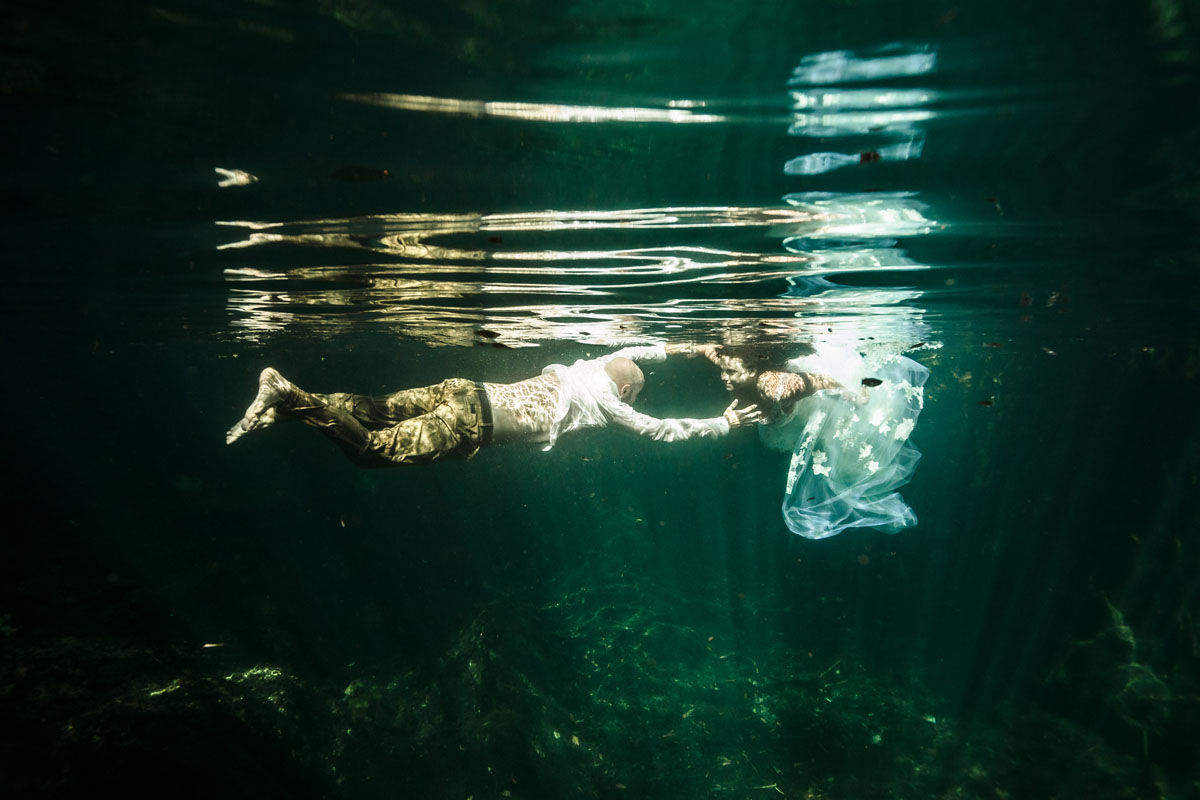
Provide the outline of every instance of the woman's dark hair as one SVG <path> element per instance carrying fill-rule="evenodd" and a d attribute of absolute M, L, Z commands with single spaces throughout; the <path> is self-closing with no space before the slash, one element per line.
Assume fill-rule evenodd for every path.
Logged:
<path fill-rule="evenodd" d="M 740 359 L 748 368 L 758 372 L 774 370 L 779 371 L 785 370 L 788 360 L 813 352 L 811 347 L 802 344 L 782 343 L 757 343 L 751 344 L 722 346 L 720 355 Z"/>

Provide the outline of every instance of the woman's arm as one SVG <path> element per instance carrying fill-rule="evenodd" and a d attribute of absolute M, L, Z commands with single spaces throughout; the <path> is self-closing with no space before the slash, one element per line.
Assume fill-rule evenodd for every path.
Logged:
<path fill-rule="evenodd" d="M 840 384 L 827 375 L 812 373 L 798 373 L 771 371 L 765 371 L 760 374 L 757 380 L 757 389 L 762 397 L 777 403 L 790 403 L 825 389 L 841 388 Z"/>

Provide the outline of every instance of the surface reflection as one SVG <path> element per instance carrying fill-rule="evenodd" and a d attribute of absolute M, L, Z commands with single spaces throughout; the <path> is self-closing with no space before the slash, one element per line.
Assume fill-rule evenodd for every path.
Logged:
<path fill-rule="evenodd" d="M 225 268 L 235 336 L 256 339 L 287 329 L 307 328 L 324 333 L 370 321 L 432 345 L 523 346 L 549 340 L 610 342 L 634 339 L 720 336 L 730 341 L 767 332 L 806 336 L 857 316 L 910 319 L 919 309 L 895 310 L 916 297 L 916 292 L 887 288 L 846 292 L 821 277 L 883 269 L 923 269 L 888 246 L 894 237 L 922 235 L 936 226 L 911 194 L 841 195 L 811 193 L 790 195 L 780 207 L 682 207 L 589 211 L 545 211 L 504 214 L 401 214 L 291 222 L 226 221 L 222 228 L 242 231 L 245 237 L 219 246 L 233 254 L 253 248 L 282 267 L 240 263 Z M 340 252 L 324 264 L 300 264 L 299 247 Z M 496 335 L 478 341 L 481 327 Z M 869 313 L 874 309 L 891 309 L 883 316 Z"/>
<path fill-rule="evenodd" d="M 693 110 L 705 106 L 704 101 L 690 100 L 676 100 L 668 102 L 665 107 L 623 107 L 477 100 L 390 93 L 340 93 L 338 98 L 347 101 L 400 110 L 479 118 L 499 118 L 551 123 L 721 123 L 731 120 L 726 115 Z"/>
<path fill-rule="evenodd" d="M 862 140 L 860 149 L 854 152 L 814 152 L 795 157 L 785 164 L 784 173 L 790 175 L 818 175 L 852 165 L 915 159 L 921 157 L 926 135 L 922 125 L 936 116 L 930 107 L 942 98 L 938 92 L 923 88 L 905 88 L 888 85 L 866 88 L 839 88 L 842 83 L 870 80 L 885 81 L 926 75 L 934 71 L 937 61 L 936 52 L 931 46 L 891 44 L 862 57 L 845 50 L 804 56 L 788 84 L 796 88 L 791 93 L 792 118 L 788 133 L 793 136 L 825 139 L 832 138 L 858 137 Z"/>
<path fill-rule="evenodd" d="M 218 246 L 231 259 L 225 272 L 235 336 L 260 339 L 286 329 L 324 334 L 369 322 L 432 345 L 527 346 L 554 339 L 612 343 L 679 338 L 732 341 L 764 337 L 910 341 L 926 339 L 918 289 L 894 285 L 907 273 L 931 268 L 908 254 L 913 241 L 941 230 L 926 204 L 911 192 L 838 193 L 805 190 L 762 206 L 699 206 L 436 214 L 404 213 L 292 221 L 246 220 L 217 223 L 227 232 L 241 234 Z M 911 83 L 935 70 L 938 55 L 930 46 L 895 44 L 863 52 L 836 51 L 805 56 L 792 73 L 783 101 L 765 116 L 752 116 L 763 108 L 694 100 L 635 100 L 626 105 L 580 105 L 489 101 L 394 93 L 341 93 L 340 100 L 406 111 L 463 117 L 555 123 L 770 123 L 793 137 L 843 140 L 838 152 L 801 153 L 783 165 L 786 175 L 817 176 L 845 166 L 920 158 L 941 93 Z"/>
<path fill-rule="evenodd" d="M 794 70 L 788 85 L 819 84 L 831 84 L 922 75 L 932 72 L 937 64 L 937 54 L 931 46 L 922 44 L 890 43 L 860 55 L 846 50 L 824 52 L 805 56 Z"/>

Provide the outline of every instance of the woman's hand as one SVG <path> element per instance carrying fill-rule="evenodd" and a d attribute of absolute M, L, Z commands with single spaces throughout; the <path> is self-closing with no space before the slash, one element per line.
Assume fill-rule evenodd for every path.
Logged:
<path fill-rule="evenodd" d="M 730 427 L 735 428 L 755 424 L 761 422 L 763 418 L 762 412 L 758 410 L 757 404 L 753 404 L 742 408 L 738 408 L 739 402 L 736 398 L 724 412 L 723 415 Z"/>
<path fill-rule="evenodd" d="M 716 363 L 718 357 L 721 350 L 721 345 L 711 344 L 700 344 L 693 347 L 694 354 L 703 356 Z"/>

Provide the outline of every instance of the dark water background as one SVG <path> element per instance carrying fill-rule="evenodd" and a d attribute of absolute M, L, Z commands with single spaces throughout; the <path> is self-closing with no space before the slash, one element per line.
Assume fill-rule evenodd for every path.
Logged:
<path fill-rule="evenodd" d="M 120 795 L 422 797 L 1195 797 L 1200 790 L 1200 627 L 1197 450 L 1197 9 L 1194 3 L 712 2 L 253 2 L 136 4 L 111 0 L 75 8 L 9 2 L 2 15 L 4 258 L 9 523 L 0 568 L 0 777 L 8 796 Z M 933 371 L 915 440 L 925 457 L 906 495 L 921 525 L 894 537 L 868 530 L 813 543 L 788 533 L 778 511 L 786 460 L 741 431 L 724 441 L 663 445 L 601 430 L 554 448 L 489 448 L 472 461 L 411 470 L 357 471 L 312 431 L 284 425 L 223 445 L 267 364 L 311 389 L 377 392 L 459 376 L 503 382 L 609 349 L 606 341 L 803 341 L 829 333 L 906 344 Z M 712 415 L 725 401 L 712 368 L 689 361 L 655 368 L 642 409 L 659 416 Z M 932 68 L 844 83 L 790 78 L 816 55 L 838 51 Z M 819 175 L 784 174 L 789 160 L 815 152 L 882 155 Z M 858 103 L 868 122 L 809 117 L 792 92 Z M 858 226 L 821 225 L 814 191 L 833 193 L 854 213 L 884 209 Z M 252 172 L 258 182 L 219 189 L 215 167 Z M 902 160 L 884 148 L 920 141 Z"/>

